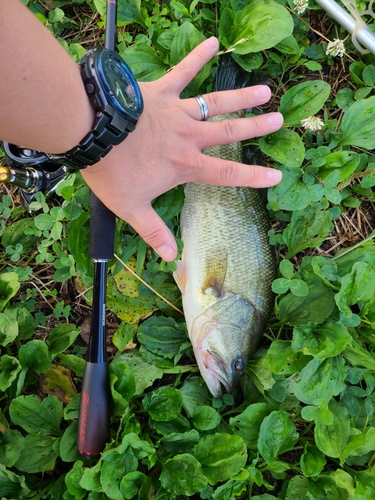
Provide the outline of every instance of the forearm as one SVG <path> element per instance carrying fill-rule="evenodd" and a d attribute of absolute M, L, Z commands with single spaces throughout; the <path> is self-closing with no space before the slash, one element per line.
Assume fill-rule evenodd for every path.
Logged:
<path fill-rule="evenodd" d="M 62 153 L 76 146 L 91 129 L 94 119 L 94 113 L 86 94 L 80 75 L 79 68 L 54 37 L 26 7 L 18 0 L 0 0 L 0 139 L 6 141 L 41 151 L 52 153 Z"/>

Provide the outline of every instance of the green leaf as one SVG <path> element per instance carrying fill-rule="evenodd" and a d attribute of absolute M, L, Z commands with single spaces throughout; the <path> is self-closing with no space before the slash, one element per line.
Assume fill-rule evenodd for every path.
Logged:
<path fill-rule="evenodd" d="M 17 358 L 4 354 L 0 359 L 0 390 L 4 391 L 11 386 L 11 385 L 16 379 L 18 374 L 22 369 L 20 364 Z"/>
<path fill-rule="evenodd" d="M 342 278 L 341 287 L 340 291 L 335 296 L 336 303 L 340 310 L 347 314 L 351 314 L 350 306 L 368 301 L 375 296 L 375 272 L 366 262 L 356 262 L 353 266 L 351 272 Z"/>
<path fill-rule="evenodd" d="M 313 205 L 304 210 L 294 210 L 291 221 L 284 231 L 283 235 L 283 239 L 288 248 L 286 258 L 290 258 L 302 251 L 308 248 L 312 248 L 319 247 L 331 231 L 332 223 L 330 213 L 326 210 L 322 209 L 317 205 Z"/>
<path fill-rule="evenodd" d="M 141 472 L 137 471 L 133 471 L 126 474 L 122 479 L 120 485 L 120 492 L 124 499 L 133 499 L 137 494 L 139 490 L 140 486 L 146 483 L 147 477 Z"/>
<path fill-rule="evenodd" d="M 324 473 L 312 481 L 310 480 L 308 484 L 308 494 L 307 498 L 312 499 L 324 499 L 328 498 L 331 500 L 354 500 L 354 496 L 353 479 L 349 474 L 341 469 L 337 469 L 334 473 Z"/>
<path fill-rule="evenodd" d="M 179 453 L 190 452 L 194 449 L 193 448 L 199 441 L 200 437 L 198 432 L 194 429 L 193 429 L 186 432 L 182 433 L 171 432 L 165 436 L 160 440 L 160 444 L 164 449 L 168 453 L 174 455 Z"/>
<path fill-rule="evenodd" d="M 317 477 L 322 472 L 323 468 L 326 463 L 326 459 L 319 449 L 314 445 L 306 444 L 304 452 L 301 457 L 300 462 L 301 469 L 305 477 Z"/>
<path fill-rule="evenodd" d="M 137 337 L 140 343 L 145 346 L 148 350 L 157 355 L 168 359 L 172 359 L 181 352 L 181 346 L 185 346 L 188 339 L 185 324 L 176 323 L 173 318 L 169 317 L 156 316 L 152 316 L 140 324 L 137 334 Z"/>
<path fill-rule="evenodd" d="M 54 8 L 54 9 L 50 11 L 48 15 L 48 19 L 50 23 L 56 23 L 61 21 L 64 19 L 65 15 L 63 10 L 59 8 Z"/>
<path fill-rule="evenodd" d="M 23 369 L 28 369 L 32 368 L 38 373 L 44 373 L 49 367 L 51 363 L 51 358 L 49 354 L 47 346 L 45 342 L 38 340 L 34 339 L 21 346 L 19 353 L 19 360 L 21 365 Z"/>
<path fill-rule="evenodd" d="M 32 433 L 40 433 L 46 435 L 61 435 L 60 424 L 63 413 L 63 409 L 61 401 L 55 396 L 48 396 L 41 402 L 38 397 L 32 395 L 27 396 L 20 396 L 14 399 L 11 403 L 9 411 L 12 422 L 21 427 L 27 432 Z"/>
<path fill-rule="evenodd" d="M 350 433 L 350 419 L 347 410 L 342 404 L 332 400 L 329 405 L 329 408 L 333 415 L 333 423 L 329 425 L 324 424 L 321 420 L 316 421 L 314 435 L 316 444 L 321 451 L 327 456 L 335 458 L 339 458 L 348 442 Z"/>
<path fill-rule="evenodd" d="M 288 280 L 292 278 L 294 273 L 294 269 L 293 265 L 289 260 L 285 259 L 284 259 L 280 262 L 279 269 L 280 267 L 280 272 L 284 277 L 288 279 Z"/>
<path fill-rule="evenodd" d="M 4 308 L 8 303 L 12 297 L 16 295 L 20 287 L 19 278 L 16 272 L 6 272 L 1 274 L 0 275 L 0 310 L 4 309 Z"/>
<path fill-rule="evenodd" d="M 293 279 L 291 280 L 290 281 L 290 289 L 291 293 L 297 296 L 302 297 L 307 296 L 309 292 L 309 291 L 307 283 L 300 279 Z"/>
<path fill-rule="evenodd" d="M 163 370 L 151 364 L 149 364 L 137 350 L 132 350 L 132 351 L 124 353 L 120 355 L 116 355 L 112 363 L 118 362 L 127 363 L 133 371 L 136 383 L 136 393 L 137 395 L 141 394 L 157 380 L 163 376 Z"/>
<path fill-rule="evenodd" d="M 4 466 L 11 467 L 16 463 L 23 449 L 24 445 L 24 438 L 18 430 L 8 430 L 0 434 L 0 448 L 2 451 L 0 458 L 0 464 L 3 464 Z M 0 470 L 0 478 L 1 476 L 1 468 Z M 1 485 L 1 478 L 0 483 Z"/>
<path fill-rule="evenodd" d="M 281 210 L 304 210 L 309 204 L 311 202 L 312 196 L 310 188 L 301 180 L 302 172 L 300 168 L 294 168 L 283 166 L 279 168 L 282 171 L 283 177 L 280 183 L 268 190 L 268 200 L 272 210 L 276 211 Z"/>
<path fill-rule="evenodd" d="M 53 449 L 56 438 L 53 437 L 34 434 L 28 434 L 25 439 L 24 446 L 19 459 L 14 466 L 19 470 L 31 474 L 53 470 L 57 456 Z"/>
<path fill-rule="evenodd" d="M 288 480 L 288 485 L 286 493 L 285 500 L 309 500 L 306 494 L 307 494 L 308 482 L 306 478 L 301 476 L 294 476 L 289 482 Z"/>
<path fill-rule="evenodd" d="M 294 326 L 300 326 L 305 325 L 311 322 L 318 324 L 322 323 L 329 317 L 333 310 L 335 305 L 334 298 L 334 294 L 331 289 L 318 282 L 309 286 L 309 291 L 308 296 L 298 297 L 290 293 L 280 299 L 278 306 L 278 316 L 280 321 Z"/>
<path fill-rule="evenodd" d="M 258 52 L 273 47 L 288 36 L 292 34 L 293 28 L 293 19 L 285 8 L 272 0 L 256 0 L 243 9 L 235 12 L 234 28 L 227 22 L 225 26 L 221 20 L 219 27 L 222 43 L 227 50 L 231 46 L 235 46 L 235 52 L 239 54 L 246 54 L 252 52 Z"/>
<path fill-rule="evenodd" d="M 162 77 L 168 69 L 168 65 L 163 62 L 153 48 L 144 43 L 136 43 L 128 47 L 124 52 L 120 54 L 125 60 L 130 67 L 135 78 L 139 81 L 153 81 Z"/>
<path fill-rule="evenodd" d="M 300 351 L 304 354 L 313 356 L 317 359 L 323 359 L 341 354 L 347 345 L 351 343 L 352 337 L 345 326 L 331 322 L 327 322 L 320 326 L 310 325 L 294 329 L 293 334 L 292 348 L 295 352 Z"/>
<path fill-rule="evenodd" d="M 34 219 L 28 217 L 19 220 L 7 226 L 2 235 L 1 243 L 5 248 L 9 246 L 15 246 L 19 243 L 23 244 L 22 245 L 22 254 L 27 254 L 35 243 L 39 238 L 36 234 L 25 234 L 25 229 L 29 228 L 32 223 Z"/>
<path fill-rule="evenodd" d="M 237 435 L 231 435 L 223 433 L 218 433 L 209 435 L 203 437 L 195 447 L 195 456 L 202 466 L 203 473 L 207 478 L 209 483 L 213 485 L 220 481 L 224 481 L 231 478 L 236 474 L 245 466 L 247 459 L 246 445 L 243 439 Z"/>
<path fill-rule="evenodd" d="M 87 494 L 87 490 L 83 489 L 79 484 L 83 474 L 83 465 L 81 460 L 77 460 L 73 465 L 73 466 L 67 473 L 65 477 L 65 483 L 67 487 L 68 491 L 73 497 L 74 500 L 81 500 L 85 498 Z"/>
<path fill-rule="evenodd" d="M 14 319 L 10 319 L 6 313 L 0 313 L 0 345 L 5 347 L 16 339 L 18 335 L 18 323 Z"/>
<path fill-rule="evenodd" d="M 0 494 L 1 498 L 8 499 L 12 498 L 16 499 L 20 499 L 26 497 L 30 492 L 30 491 L 26 484 L 25 480 L 25 476 L 19 476 L 11 471 L 6 469 L 4 465 L 0 464 Z"/>
<path fill-rule="evenodd" d="M 246 368 L 246 373 L 248 374 L 260 393 L 264 395 L 264 391 L 268 391 L 274 386 L 275 382 L 272 372 L 267 365 L 266 356 L 264 351 L 256 351 L 250 359 Z"/>
<path fill-rule="evenodd" d="M 289 167 L 298 168 L 302 163 L 304 158 L 305 150 L 303 142 L 300 136 L 294 131 L 283 128 L 278 131 L 260 138 L 259 143 L 261 149 L 264 153 L 280 163 Z"/>
<path fill-rule="evenodd" d="M 166 421 L 171 420 L 176 417 L 180 413 L 182 406 L 182 395 L 180 391 L 172 387 L 165 386 L 149 393 L 142 399 L 144 410 L 148 412 L 153 419 L 159 421 Z"/>
<path fill-rule="evenodd" d="M 375 139 L 373 133 L 375 110 L 375 96 L 358 101 L 351 105 L 344 115 L 339 130 L 341 137 L 339 140 L 339 145 L 342 146 L 348 145 L 352 146 L 363 147 L 367 149 L 373 149 L 375 146 Z"/>
<path fill-rule="evenodd" d="M 275 462 L 279 455 L 292 449 L 294 445 L 297 441 L 299 436 L 297 431 L 288 414 L 284 411 L 278 410 L 265 417 L 260 427 L 260 431 L 258 443 L 258 450 L 268 464 Z"/>
<path fill-rule="evenodd" d="M 76 328 L 76 326 L 72 324 L 62 324 L 54 328 L 53 328 L 47 340 L 48 348 L 51 356 L 55 356 L 63 352 L 72 345 L 79 334 L 80 330 Z"/>
<path fill-rule="evenodd" d="M 73 462 L 77 461 L 80 457 L 76 447 L 78 422 L 76 421 L 70 424 L 65 430 L 62 436 L 60 444 L 60 448 L 59 452 L 61 459 L 65 462 Z"/>
<path fill-rule="evenodd" d="M 272 370 L 273 373 L 282 375 L 291 374 L 298 372 L 308 363 L 309 359 L 308 357 L 299 355 L 294 351 L 292 349 L 291 342 L 278 340 L 280 341 L 273 341 L 269 349 L 268 349 L 266 358 L 268 367 Z"/>
<path fill-rule="evenodd" d="M 285 293 L 289 290 L 290 286 L 290 282 L 291 280 L 283 278 L 278 278 L 273 281 L 272 286 L 272 291 L 277 294 L 281 295 Z"/>
<path fill-rule="evenodd" d="M 307 404 L 312 404 L 317 398 L 324 398 L 327 402 L 334 396 L 338 396 L 345 387 L 345 360 L 340 356 L 324 359 L 312 359 L 300 373 L 300 381 L 296 384 L 294 392 L 296 397 L 301 401 Z"/>
<path fill-rule="evenodd" d="M 55 222 L 54 218 L 49 214 L 45 213 L 44 213 L 37 215 L 34 219 L 34 221 L 36 228 L 42 231 L 46 230 L 51 229 Z"/>
<path fill-rule="evenodd" d="M 134 325 L 130 325 L 124 322 L 121 322 L 118 328 L 112 338 L 113 343 L 120 352 L 124 351 L 127 345 L 131 342 L 135 335 L 135 329 Z"/>
<path fill-rule="evenodd" d="M 299 126 L 302 119 L 304 119 L 316 114 L 322 107 L 329 96 L 331 88 L 330 85 L 323 81 L 319 80 L 314 80 L 301 83 L 296 85 L 290 89 L 281 97 L 280 104 L 278 111 L 282 113 L 284 117 L 284 126 Z"/>
<path fill-rule="evenodd" d="M 193 424 L 196 429 L 201 430 L 211 430 L 217 427 L 221 421 L 221 417 L 219 413 L 213 408 L 209 406 L 200 406 L 195 409 L 193 416 Z"/>
<path fill-rule="evenodd" d="M 88 247 L 89 243 L 89 212 L 82 212 L 79 217 L 69 222 L 66 227 L 68 239 L 69 252 L 73 255 L 79 273 L 85 276 L 93 276 L 93 265 L 89 255 Z"/>
<path fill-rule="evenodd" d="M 33 317 L 27 309 L 19 304 L 15 304 L 7 307 L 4 311 L 4 313 L 12 323 L 16 322 L 18 326 L 18 340 L 26 340 L 30 338 L 34 334 L 35 330 L 36 323 Z M 0 333 L 2 330 L 0 327 Z"/>
<path fill-rule="evenodd" d="M 229 423 L 235 430 L 236 434 L 240 435 L 244 440 L 248 448 L 256 450 L 259 436 L 260 426 L 266 416 L 268 416 L 271 412 L 271 408 L 265 403 L 255 403 L 249 405 L 244 411 L 235 417 L 231 417 Z"/>
<path fill-rule="evenodd" d="M 348 178 L 356 169 L 359 163 L 360 159 L 359 154 L 351 151 L 337 151 L 324 156 L 325 160 L 325 164 L 319 168 L 318 176 L 323 180 L 327 178 L 331 173 L 337 170 L 339 172 L 339 176 L 338 181 L 342 182 Z"/>
<path fill-rule="evenodd" d="M 131 398 L 135 395 L 136 389 L 136 381 L 132 370 L 129 365 L 125 363 L 118 362 L 109 364 L 111 392 L 114 404 L 112 410 L 112 414 L 117 416 L 122 416 L 124 413 L 128 405 Z"/>
<path fill-rule="evenodd" d="M 192 455 L 185 453 L 186 454 L 181 454 L 169 459 L 163 464 L 163 468 L 160 477 L 160 481 L 163 487 L 173 495 L 186 495 L 191 496 L 198 492 L 202 491 L 205 487 L 207 483 L 207 479 L 202 473 L 202 468 L 200 463 Z"/>
<path fill-rule="evenodd" d="M 375 471 L 375 466 L 371 467 L 361 471 L 355 471 L 354 475 L 356 484 L 355 491 L 355 500 L 366 500 L 370 498 L 374 498 L 375 494 L 375 484 L 373 480 Z"/>
<path fill-rule="evenodd" d="M 178 29 L 172 43 L 170 55 L 170 61 L 172 65 L 176 65 L 194 49 L 198 45 L 206 39 L 203 34 L 189 22 L 185 22 Z M 211 72 L 212 61 L 209 61 L 198 73 L 193 79 L 189 86 L 192 90 L 193 95 L 196 95 L 203 82 L 208 78 Z"/>
<path fill-rule="evenodd" d="M 207 393 L 207 389 L 205 383 L 201 377 L 190 377 L 183 383 L 180 389 L 183 399 L 183 407 L 188 417 L 193 417 L 196 408 L 205 405 L 210 405 L 210 400 Z"/>

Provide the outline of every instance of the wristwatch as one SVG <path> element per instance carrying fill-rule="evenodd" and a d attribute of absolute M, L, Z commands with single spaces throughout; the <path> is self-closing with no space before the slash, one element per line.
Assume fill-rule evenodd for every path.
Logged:
<path fill-rule="evenodd" d="M 134 128 L 143 110 L 143 100 L 139 87 L 128 66 L 116 52 L 105 48 L 95 48 L 88 51 L 79 62 L 82 78 L 86 92 L 96 113 L 95 121 L 92 129 L 77 146 L 64 154 L 47 155 L 52 159 L 67 166 L 78 169 L 85 168 L 96 163 L 110 151 L 114 145 L 121 143 Z"/>

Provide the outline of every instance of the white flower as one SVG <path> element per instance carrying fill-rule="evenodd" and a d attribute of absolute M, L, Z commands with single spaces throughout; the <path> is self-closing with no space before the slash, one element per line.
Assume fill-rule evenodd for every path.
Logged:
<path fill-rule="evenodd" d="M 294 3 L 296 11 L 298 15 L 302 15 L 306 10 L 308 7 L 308 0 L 294 0 Z"/>
<path fill-rule="evenodd" d="M 345 49 L 343 40 L 337 39 L 332 40 L 334 41 L 329 42 L 327 46 L 326 55 L 330 55 L 334 57 L 337 56 L 342 58 L 345 52 Z"/>
<path fill-rule="evenodd" d="M 321 130 L 324 126 L 324 122 L 318 117 L 314 116 L 309 117 L 301 120 L 301 123 L 302 127 L 308 130 L 313 131 L 317 131 Z"/>

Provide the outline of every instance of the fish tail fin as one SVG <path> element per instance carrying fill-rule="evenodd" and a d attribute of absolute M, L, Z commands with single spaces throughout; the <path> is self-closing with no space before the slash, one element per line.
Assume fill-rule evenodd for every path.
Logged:
<path fill-rule="evenodd" d="M 268 80 L 268 76 L 266 73 L 258 71 L 247 71 L 243 68 L 235 61 L 230 53 L 222 56 L 220 60 L 220 64 L 217 72 L 213 91 L 233 90 L 261 84 L 266 84 Z"/>

